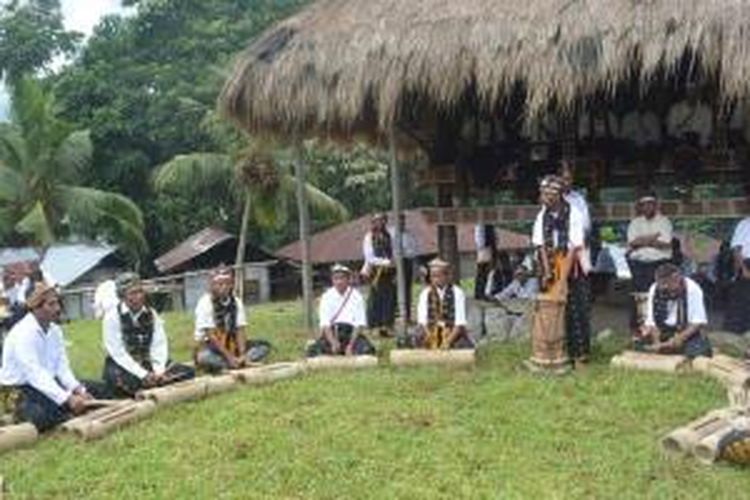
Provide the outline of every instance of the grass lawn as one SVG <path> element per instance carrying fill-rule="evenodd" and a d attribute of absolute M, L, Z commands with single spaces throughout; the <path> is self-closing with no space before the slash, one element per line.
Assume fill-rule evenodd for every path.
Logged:
<path fill-rule="evenodd" d="M 61 436 L 44 439 L 33 448 L 0 456 L 0 472 L 12 497 L 178 498 L 734 498 L 750 493 L 750 473 L 729 466 L 704 467 L 691 460 L 663 457 L 657 441 L 665 432 L 726 402 L 723 389 L 711 379 L 613 371 L 607 367 L 607 359 L 620 348 L 616 340 L 598 348 L 594 364 L 585 372 L 561 378 L 540 378 L 526 373 L 519 365 L 529 351 L 526 344 L 499 345 L 482 352 L 476 370 L 396 369 L 387 366 L 359 373 L 319 374 L 260 388 L 247 388 L 207 400 L 164 409 L 149 419 L 95 442 L 85 443 Z M 299 304 L 285 303 L 253 308 L 250 317 L 252 330 L 276 343 L 275 360 L 299 358 L 305 336 L 296 326 L 300 323 Z M 80 377 L 98 376 L 100 369 L 99 325 L 82 321 L 67 328 L 73 365 Z M 187 359 L 190 334 L 190 318 L 182 315 L 166 315 L 174 358 Z"/>

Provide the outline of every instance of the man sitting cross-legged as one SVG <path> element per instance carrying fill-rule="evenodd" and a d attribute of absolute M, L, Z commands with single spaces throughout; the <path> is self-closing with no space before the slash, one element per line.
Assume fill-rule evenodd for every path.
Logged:
<path fill-rule="evenodd" d="M 322 355 L 370 355 L 375 354 L 375 348 L 366 337 L 362 331 L 366 326 L 366 315 L 365 302 L 361 294 L 350 285 L 351 270 L 343 265 L 335 265 L 332 269 L 332 286 L 321 297 L 319 308 L 319 317 L 321 333 L 320 338 L 310 345 L 307 350 L 307 356 L 312 357 Z"/>
<path fill-rule="evenodd" d="M 139 277 L 133 273 L 124 273 L 116 278 L 116 291 L 120 302 L 105 313 L 103 320 L 103 342 L 106 353 L 103 377 L 111 395 L 117 397 L 132 397 L 141 389 L 151 388 L 189 379 L 195 377 L 195 370 L 188 366 L 169 362 L 168 353 L 168 344 L 163 322 L 156 312 L 146 304 L 146 294 Z"/>
<path fill-rule="evenodd" d="M 85 411 L 87 401 L 101 394 L 100 388 L 93 384 L 79 382 L 70 369 L 65 347 L 62 329 L 58 324 L 61 308 L 59 297 L 55 289 L 43 283 L 38 283 L 26 303 L 29 311 L 10 331 L 5 340 L 0 375 L 0 385 L 14 407 L 15 416 L 18 420 L 32 423 L 40 432 L 44 432 Z"/>
<path fill-rule="evenodd" d="M 265 340 L 247 340 L 245 331 L 247 324 L 244 307 L 240 299 L 233 295 L 234 276 L 231 270 L 223 266 L 220 266 L 211 273 L 210 282 L 210 292 L 201 297 L 195 309 L 195 339 L 196 343 L 195 356 L 197 366 L 210 372 L 217 372 L 227 369 L 238 369 L 249 363 L 261 362 L 270 352 L 272 346 Z"/>
<path fill-rule="evenodd" d="M 437 258 L 429 263 L 429 274 L 430 284 L 421 293 L 418 300 L 417 315 L 418 326 L 416 332 L 408 338 L 400 340 L 401 347 L 412 347 L 432 349 L 475 348 L 475 343 L 467 331 L 465 293 L 456 285 L 451 283 L 450 264 Z"/>
<path fill-rule="evenodd" d="M 711 344 L 700 330 L 708 324 L 702 290 L 699 285 L 689 278 L 683 276 L 679 268 L 671 264 L 664 264 L 656 270 L 656 283 L 652 285 L 649 291 L 645 325 L 634 340 L 636 349 L 652 352 L 668 354 L 682 354 L 691 358 L 699 356 L 712 356 Z"/>

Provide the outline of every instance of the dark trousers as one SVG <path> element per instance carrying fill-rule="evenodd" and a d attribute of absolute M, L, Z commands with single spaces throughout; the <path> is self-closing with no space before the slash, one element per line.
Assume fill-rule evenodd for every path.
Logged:
<path fill-rule="evenodd" d="M 729 297 L 724 320 L 724 329 L 727 331 L 740 334 L 750 331 L 750 279 L 742 278 L 732 283 L 729 289 Z"/>
<path fill-rule="evenodd" d="M 582 274 L 569 280 L 569 288 L 566 309 L 566 339 L 568 356 L 573 360 L 588 357 L 590 353 L 591 331 L 591 296 L 590 281 L 588 277 Z"/>
<path fill-rule="evenodd" d="M 143 380 L 119 366 L 112 358 L 108 356 L 105 361 L 103 376 L 109 397 L 126 398 L 133 397 L 139 390 L 143 389 Z M 174 383 L 185 380 L 191 379 L 195 377 L 195 369 L 189 366 L 173 363 L 169 363 L 164 375 L 169 381 L 169 383 Z"/>
<path fill-rule="evenodd" d="M 32 423 L 40 433 L 45 432 L 68 420 L 74 416 L 65 404 L 58 405 L 41 392 L 29 385 L 17 386 L 18 398 L 15 404 L 15 416 L 19 421 Z M 81 382 L 90 394 L 97 398 L 106 397 L 106 392 L 100 384 L 92 382 Z"/>
<path fill-rule="evenodd" d="M 357 333 L 352 325 L 348 324 L 335 324 L 333 333 L 336 337 L 340 345 L 340 350 L 334 353 L 331 343 L 323 335 L 307 348 L 306 357 L 314 357 L 322 355 L 343 355 L 347 346 L 351 341 L 351 336 L 356 335 L 353 346 L 353 355 L 374 355 L 377 351 L 372 344 L 364 335 Z"/>
<path fill-rule="evenodd" d="M 477 263 L 476 268 L 475 287 L 474 291 L 474 295 L 475 299 L 480 300 L 485 299 L 485 290 L 489 274 L 492 267 L 492 262 L 487 262 L 485 263 Z"/>
<path fill-rule="evenodd" d="M 412 290 L 413 278 L 413 259 L 405 258 L 402 259 L 404 272 L 404 292 L 406 313 L 406 317 L 404 318 L 407 322 L 411 321 Z"/>
<path fill-rule="evenodd" d="M 394 280 L 395 276 L 391 268 L 381 270 L 380 273 L 377 268 L 373 272 L 376 277 L 371 285 L 367 301 L 367 321 L 370 328 L 388 329 L 393 327 L 395 321 L 395 317 L 397 297 L 397 288 Z"/>

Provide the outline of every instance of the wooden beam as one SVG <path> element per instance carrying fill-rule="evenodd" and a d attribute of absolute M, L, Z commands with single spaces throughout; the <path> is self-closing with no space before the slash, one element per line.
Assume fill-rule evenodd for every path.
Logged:
<path fill-rule="evenodd" d="M 295 152 L 294 165 L 296 181 L 296 193 L 299 223 L 299 237 L 302 243 L 302 277 L 304 312 L 304 328 L 308 331 L 313 331 L 313 295 L 312 268 L 310 258 L 310 223 L 309 206 L 307 198 L 306 183 L 306 168 L 303 158 L 302 145 L 299 140 L 295 140 Z"/>

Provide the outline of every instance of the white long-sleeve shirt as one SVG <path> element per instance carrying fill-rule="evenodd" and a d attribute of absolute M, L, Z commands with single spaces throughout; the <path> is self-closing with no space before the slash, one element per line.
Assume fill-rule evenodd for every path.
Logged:
<path fill-rule="evenodd" d="M 687 325 L 704 325 L 708 324 L 702 288 L 696 282 L 689 278 L 685 278 L 687 302 Z M 654 315 L 654 304 L 656 289 L 656 284 L 653 284 L 649 290 L 648 295 L 648 304 L 645 325 L 649 327 L 655 327 L 656 323 Z M 667 306 L 668 310 L 668 314 L 664 324 L 671 326 L 676 326 L 678 319 L 677 315 L 678 309 L 678 302 L 672 299 Z"/>
<path fill-rule="evenodd" d="M 106 312 L 103 321 L 103 342 L 106 353 L 114 360 L 117 365 L 137 377 L 141 379 L 147 376 L 149 372 L 138 363 L 127 351 L 123 337 L 120 314 L 130 314 L 135 321 L 146 312 L 145 308 L 136 313 L 132 313 L 125 303 L 121 302 L 118 306 Z M 152 310 L 154 327 L 150 350 L 150 359 L 154 373 L 159 375 L 164 373 L 168 360 L 168 344 L 163 321 L 156 312 Z"/>
<path fill-rule="evenodd" d="M 62 329 L 57 324 L 51 323 L 46 333 L 33 314 L 29 313 L 10 330 L 4 342 L 2 359 L 3 363 L 0 369 L 0 385 L 9 386 L 29 385 L 42 393 L 58 405 L 65 403 L 75 389 L 82 386 L 71 371 L 65 349 Z"/>
<path fill-rule="evenodd" d="M 493 296 L 495 299 L 500 301 L 512 299 L 534 299 L 539 291 L 539 283 L 537 278 L 529 277 L 524 284 L 521 284 L 519 280 L 515 279 L 501 291 Z M 490 295 L 488 292 L 486 295 Z"/>
<path fill-rule="evenodd" d="M 368 232 L 363 240 L 363 244 L 362 245 L 364 261 L 366 266 L 388 266 L 392 264 L 391 259 L 379 257 L 376 256 L 372 242 L 372 232 Z"/>
<path fill-rule="evenodd" d="M 206 340 L 206 331 L 216 328 L 214 317 L 214 310 L 212 297 L 210 293 L 205 293 L 199 300 L 194 311 L 195 319 L 195 326 L 194 337 L 197 342 L 201 342 Z M 236 324 L 237 328 L 247 327 L 246 311 L 243 304 L 238 297 L 231 297 L 236 302 L 237 314 L 237 319 Z"/>
<path fill-rule="evenodd" d="M 454 323 L 455 326 L 466 326 L 466 304 L 464 292 L 457 285 L 452 285 L 453 289 L 455 318 Z M 418 324 L 424 327 L 428 327 L 429 317 L 429 295 L 431 287 L 427 286 L 420 294 L 417 306 L 417 318 Z M 438 288 L 437 290 L 441 301 L 444 299 L 446 288 Z"/>
<path fill-rule="evenodd" d="M 355 327 L 367 327 L 365 302 L 359 291 L 350 287 L 342 294 L 338 292 L 335 287 L 330 287 L 321 297 L 319 307 L 319 325 L 322 329 L 335 323 L 344 323 L 353 325 Z"/>
<path fill-rule="evenodd" d="M 592 223 L 588 204 L 584 196 L 578 191 L 572 190 L 564 195 L 564 199 L 574 208 L 578 210 L 581 215 L 582 219 L 584 233 L 585 235 L 590 233 L 592 228 Z"/>
<path fill-rule="evenodd" d="M 750 217 L 747 217 L 739 222 L 736 227 L 731 242 L 731 248 L 735 249 L 739 248 L 743 259 L 750 258 Z"/>

